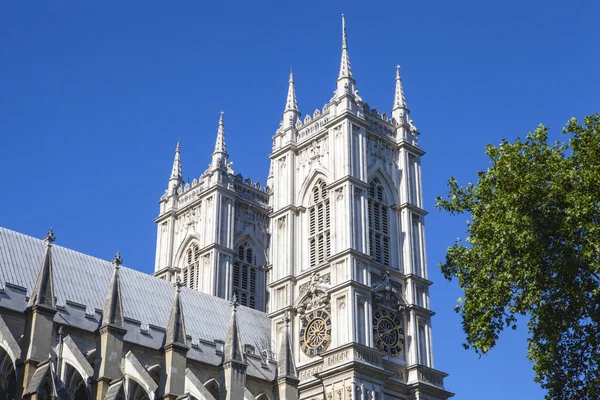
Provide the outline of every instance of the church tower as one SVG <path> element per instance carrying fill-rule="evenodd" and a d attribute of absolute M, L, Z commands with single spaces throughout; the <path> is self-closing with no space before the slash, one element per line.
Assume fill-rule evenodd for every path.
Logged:
<path fill-rule="evenodd" d="M 325 393 L 328 399 L 446 399 L 452 395 L 443 388 L 444 373 L 434 369 L 432 345 L 431 312 L 429 305 L 427 270 L 424 235 L 424 216 L 421 183 L 420 159 L 425 154 L 418 145 L 419 132 L 410 119 L 398 66 L 396 73 L 395 95 L 391 116 L 371 108 L 359 95 L 351 68 L 345 22 L 342 15 L 342 51 L 340 68 L 333 97 L 323 108 L 301 117 L 296 99 L 294 75 L 290 74 L 287 100 L 280 126 L 274 136 L 268 184 L 272 189 L 269 199 L 272 209 L 270 225 L 271 239 L 268 284 L 271 295 L 268 313 L 274 322 L 272 336 L 278 349 L 288 328 L 291 332 L 293 353 L 300 383 L 300 399 L 312 399 Z M 292 315 L 289 329 L 283 319 L 288 311 Z"/>
<path fill-rule="evenodd" d="M 215 145 L 208 168 L 200 177 L 185 183 L 182 177 L 181 147 L 178 142 L 172 168 L 166 191 L 159 201 L 160 207 L 159 216 L 154 220 L 157 224 L 157 236 L 155 276 L 174 282 L 180 276 L 182 285 L 214 296 L 229 299 L 236 293 L 239 304 L 264 311 L 266 303 L 266 281 L 265 274 L 268 220 L 268 196 L 261 184 L 234 172 L 226 150 L 224 118 L 222 112 L 219 120 Z"/>

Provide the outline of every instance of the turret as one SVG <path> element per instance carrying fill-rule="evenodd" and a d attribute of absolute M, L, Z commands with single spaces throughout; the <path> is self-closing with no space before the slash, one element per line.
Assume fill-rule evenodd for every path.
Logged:
<path fill-rule="evenodd" d="M 244 354 L 237 319 L 237 309 L 238 305 L 235 293 L 232 298 L 231 305 L 232 312 L 230 325 L 223 348 L 223 361 L 221 367 L 222 381 L 222 387 L 220 393 L 221 400 L 236 400 L 244 398 L 244 393 L 247 365 Z"/>
<path fill-rule="evenodd" d="M 53 320 L 56 313 L 55 295 L 53 277 L 52 244 L 56 239 L 51 228 L 45 238 L 45 250 L 34 288 L 29 299 L 25 314 L 25 330 L 23 338 L 19 379 L 19 394 L 24 394 L 39 364 L 47 360 L 54 342 L 54 324 Z"/>
<path fill-rule="evenodd" d="M 114 267 L 105 302 L 99 327 L 96 332 L 97 338 L 95 367 L 93 384 L 93 399 L 102 400 L 105 396 L 111 381 L 121 376 L 120 365 L 120 361 L 123 356 L 123 338 L 127 332 L 124 325 L 122 298 L 120 282 L 120 267 L 123 263 L 119 252 L 117 252 L 112 263 Z"/>
<path fill-rule="evenodd" d="M 185 392 L 185 383 L 186 355 L 189 349 L 186 338 L 186 334 L 183 310 L 180 294 L 182 284 L 178 275 L 175 285 L 175 294 L 165 334 L 163 345 L 161 349 L 163 361 L 161 370 L 160 385 L 162 398 L 172 400 L 176 399 L 181 394 Z"/>

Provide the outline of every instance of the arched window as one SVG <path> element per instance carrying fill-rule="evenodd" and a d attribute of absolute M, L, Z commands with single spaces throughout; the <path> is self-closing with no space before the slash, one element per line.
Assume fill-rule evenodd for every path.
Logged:
<path fill-rule="evenodd" d="M 17 381 L 16 376 L 15 370 L 11 359 L 7 352 L 0 346 L 0 400 L 7 400 L 16 398 Z"/>
<path fill-rule="evenodd" d="M 86 383 L 76 369 L 69 364 L 65 364 L 66 371 L 65 372 L 65 389 L 66 389 L 70 399 L 75 400 L 89 400 L 89 396 Z"/>
<path fill-rule="evenodd" d="M 181 272 L 182 278 L 182 285 L 194 289 L 198 289 L 198 276 L 200 265 L 199 267 L 200 251 L 199 247 L 196 243 L 192 243 L 186 252 L 185 265 Z"/>
<path fill-rule="evenodd" d="M 257 302 L 257 278 L 258 270 L 256 264 L 255 256 L 252 248 L 248 242 L 244 242 L 238 246 L 236 259 L 233 266 L 233 290 L 240 304 L 253 308 L 256 308 Z"/>
<path fill-rule="evenodd" d="M 40 400 L 52 400 L 53 396 L 53 392 L 51 383 L 47 378 L 46 380 L 40 387 L 37 392 L 37 398 Z"/>
<path fill-rule="evenodd" d="M 308 209 L 309 221 L 309 244 L 310 264 L 311 268 L 325 262 L 331 251 L 330 220 L 330 203 L 325 182 L 319 180 L 312 190 L 312 195 L 313 205 Z"/>
<path fill-rule="evenodd" d="M 389 217 L 389 209 L 383 187 L 378 178 L 374 178 L 370 183 L 369 192 L 369 200 L 368 204 L 369 208 L 369 246 L 370 254 L 373 260 L 384 265 L 389 266 L 390 262 L 390 256 Z"/>

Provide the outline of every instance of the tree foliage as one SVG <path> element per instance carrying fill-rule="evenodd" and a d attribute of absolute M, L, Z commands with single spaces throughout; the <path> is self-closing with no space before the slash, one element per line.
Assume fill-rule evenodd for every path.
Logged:
<path fill-rule="evenodd" d="M 504 328 L 516 329 L 518 316 L 526 316 L 528 332 L 528 358 L 533 361 L 536 381 L 548 390 L 547 399 L 600 399 L 600 338 L 599 333 L 600 305 L 600 126 L 599 115 L 584 117 L 583 125 L 571 118 L 563 133 L 569 140 L 548 144 L 548 129 L 541 125 L 524 140 L 518 139 L 513 143 L 503 140 L 499 146 L 488 145 L 486 149 L 491 165 L 487 170 L 478 172 L 478 183 L 462 186 L 452 177 L 448 183 L 449 191 L 447 198 L 437 197 L 437 207 L 452 214 L 470 214 L 465 241 L 459 240 L 448 249 L 445 262 L 440 265 L 446 280 L 456 278 L 465 295 L 455 310 L 461 314 L 466 338 L 465 348 L 470 348 L 481 355 L 493 348 Z"/>

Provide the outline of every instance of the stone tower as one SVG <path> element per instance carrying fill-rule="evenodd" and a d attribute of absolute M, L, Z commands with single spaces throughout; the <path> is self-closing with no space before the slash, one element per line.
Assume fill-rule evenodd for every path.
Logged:
<path fill-rule="evenodd" d="M 294 355 L 300 381 L 300 399 L 313 399 L 325 392 L 327 399 L 358 399 L 409 398 L 445 399 L 453 395 L 443 389 L 444 373 L 434 370 L 428 289 L 431 283 L 427 278 L 423 221 L 426 214 L 422 207 L 420 159 L 425 154 L 418 146 L 419 132 L 410 119 L 398 66 L 393 107 L 390 117 L 371 108 L 359 95 L 351 69 L 344 17 L 342 16 L 342 47 L 341 64 L 334 95 L 325 106 L 302 118 L 296 100 L 294 76 L 290 74 L 287 100 L 280 126 L 274 136 L 270 170 L 267 185 L 272 188 L 269 199 L 272 209 L 270 225 L 271 238 L 269 280 L 270 300 L 268 312 L 273 321 L 272 337 L 279 347 L 284 337 L 284 314 L 292 313 L 290 326 Z"/>
<path fill-rule="evenodd" d="M 182 285 L 214 296 L 229 299 L 236 293 L 239 304 L 264 311 L 266 300 L 265 274 L 268 220 L 268 195 L 258 182 L 234 173 L 226 150 L 223 112 L 219 120 L 215 146 L 208 169 L 200 176 L 187 183 L 183 182 L 179 142 L 177 145 L 172 170 L 165 193 L 161 198 L 159 216 L 154 220 L 157 224 L 157 236 L 155 276 L 175 283 L 176 276 L 181 275 Z"/>

